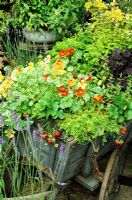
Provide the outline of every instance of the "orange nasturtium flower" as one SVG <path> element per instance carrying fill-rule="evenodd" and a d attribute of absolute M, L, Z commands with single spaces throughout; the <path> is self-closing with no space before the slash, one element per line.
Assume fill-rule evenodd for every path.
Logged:
<path fill-rule="evenodd" d="M 64 68 L 63 61 L 62 60 L 58 60 L 54 63 L 53 68 L 56 70 L 63 70 Z"/>
<path fill-rule="evenodd" d="M 21 66 L 20 68 L 19 66 L 17 70 L 19 71 L 17 72 L 19 72 L 23 71 L 22 70 Z"/>
<path fill-rule="evenodd" d="M 76 83 L 74 79 L 72 78 L 71 77 L 68 81 L 68 85 L 69 87 L 73 87 Z"/>
<path fill-rule="evenodd" d="M 104 99 L 104 97 L 102 96 L 97 96 L 95 97 L 94 98 L 94 103 L 102 102 Z"/>
<path fill-rule="evenodd" d="M 57 77 L 57 74 L 52 74 L 52 77 L 55 78 Z"/>
<path fill-rule="evenodd" d="M 80 86 L 75 92 L 75 95 L 78 97 L 83 97 L 84 93 L 84 88 L 83 90 Z"/>
<path fill-rule="evenodd" d="M 59 56 L 62 57 L 66 55 L 66 51 L 65 50 L 61 50 L 59 53 Z"/>
<path fill-rule="evenodd" d="M 67 56 L 71 55 L 70 56 L 74 54 L 74 49 L 72 48 L 67 49 L 65 51 L 65 55 Z"/>

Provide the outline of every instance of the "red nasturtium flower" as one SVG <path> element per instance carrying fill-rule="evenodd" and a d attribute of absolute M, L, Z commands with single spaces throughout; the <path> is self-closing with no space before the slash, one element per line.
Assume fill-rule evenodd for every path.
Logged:
<path fill-rule="evenodd" d="M 58 89 L 58 92 L 63 92 L 65 90 L 64 86 L 60 86 Z"/>
<path fill-rule="evenodd" d="M 70 49 L 67 49 L 65 50 L 66 56 L 72 55 L 70 53 Z"/>
<path fill-rule="evenodd" d="M 48 74 L 44 74 L 46 75 L 43 75 L 44 79 L 47 79 L 48 78 Z"/>
<path fill-rule="evenodd" d="M 59 52 L 59 56 L 64 57 L 62 56 L 67 56 L 75 54 L 74 53 L 74 49 L 72 48 L 67 48 L 69 49 L 62 50 Z"/>
<path fill-rule="evenodd" d="M 93 78 L 89 76 L 87 79 L 87 81 L 91 81 L 92 79 Z"/>
<path fill-rule="evenodd" d="M 69 93 L 67 89 L 66 89 L 61 92 L 61 96 L 67 96 Z"/>
<path fill-rule="evenodd" d="M 97 96 L 95 97 L 94 98 L 94 103 L 102 102 L 104 99 L 104 97 L 102 96 Z"/>
<path fill-rule="evenodd" d="M 70 55 L 73 55 L 74 54 L 74 50 L 75 49 L 71 48 L 69 50 Z"/>
<path fill-rule="evenodd" d="M 75 92 L 75 95 L 78 97 L 83 97 L 84 93 L 84 88 L 83 90 L 80 86 Z"/>
<path fill-rule="evenodd" d="M 124 142 L 122 141 L 124 140 L 115 140 L 115 143 L 116 147 L 120 148 L 123 147 Z"/>
<path fill-rule="evenodd" d="M 68 90 L 63 87 L 65 86 L 61 86 L 58 88 L 58 92 L 61 93 L 61 96 L 66 96 L 70 93 L 69 92 Z"/>
<path fill-rule="evenodd" d="M 73 78 L 77 78 L 79 76 L 77 74 L 73 74 Z"/>
<path fill-rule="evenodd" d="M 65 50 L 61 50 L 59 53 L 59 57 L 60 56 L 62 57 L 66 55 L 66 51 Z"/>

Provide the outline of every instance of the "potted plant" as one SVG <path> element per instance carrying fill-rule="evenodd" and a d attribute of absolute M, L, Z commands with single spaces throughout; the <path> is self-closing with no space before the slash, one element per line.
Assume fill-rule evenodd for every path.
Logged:
<path fill-rule="evenodd" d="M 85 12 L 84 7 L 84 5 L 85 1 L 77 1 L 73 0 L 67 1 L 66 0 L 62 1 L 61 0 L 57 1 L 56 0 L 44 1 L 43 2 L 38 0 L 34 2 L 35 1 L 27 1 L 29 0 L 23 1 L 17 0 L 15 5 L 14 6 L 14 10 L 12 22 L 11 24 L 16 27 L 22 28 L 23 29 L 23 33 L 27 40 L 35 42 L 41 42 L 39 43 L 46 42 L 54 42 L 55 40 L 59 40 L 62 36 L 66 36 L 69 32 L 73 32 L 78 24 L 84 21 Z"/>
<path fill-rule="evenodd" d="M 116 9 L 116 12 L 119 12 L 119 16 L 112 15 L 111 23 L 101 23 L 105 19 L 103 15 L 96 16 L 98 20 L 92 19 L 96 23 L 89 25 L 88 29 L 72 38 L 56 44 L 56 46 L 49 52 L 53 55 L 47 55 L 47 57 L 35 64 L 30 62 L 27 66 L 19 66 L 13 70 L 9 77 L 5 78 L 0 87 L 0 92 L 4 99 L 0 109 L 3 114 L 5 125 L 11 124 L 12 128 L 17 130 L 17 135 L 20 151 L 43 165 L 47 174 L 51 177 L 53 171 L 56 177 L 56 184 L 60 185 L 64 185 L 67 180 L 78 173 L 83 163 L 89 144 L 93 142 L 97 138 L 101 138 L 104 143 L 108 135 L 112 135 L 115 140 L 119 131 L 124 134 L 128 128 L 120 129 L 121 126 L 125 126 L 125 121 L 131 119 L 130 115 L 125 113 L 131 110 L 131 104 L 130 89 L 131 77 L 128 78 L 128 83 L 124 92 L 117 80 L 113 81 L 114 77 L 110 68 L 114 68 L 108 66 L 108 57 L 115 48 L 120 48 L 124 50 L 126 46 L 130 46 L 130 38 L 128 37 L 130 33 L 128 18 L 123 19 L 120 11 Z M 125 26 L 113 26 L 113 20 L 120 24 L 120 19 L 125 20 L 121 23 Z M 100 9 L 108 8 L 101 1 L 97 1 Z M 120 147 L 123 143 L 121 137 L 117 138 L 116 143 Z M 111 12 L 108 10 L 106 19 L 111 19 Z M 123 38 L 123 43 L 119 37 Z M 11 122 L 10 118 L 15 120 Z M 7 112 L 3 112 L 6 108 Z"/>
<path fill-rule="evenodd" d="M 41 61 L 35 64 L 30 62 L 26 68 L 20 67 L 16 68 L 12 73 L 1 85 L 1 93 L 6 99 L 5 106 L 3 103 L 3 109 L 8 107 L 8 119 L 6 119 L 5 124 L 10 123 L 9 116 L 15 119 L 12 125 L 19 132 L 23 133 L 18 135 L 19 146 L 22 152 L 29 155 L 30 151 L 32 156 L 36 161 L 44 164 L 53 170 L 55 170 L 60 157 L 61 151 L 59 148 L 58 151 L 55 147 L 62 144 L 65 148 L 65 154 L 67 161 L 65 164 L 65 168 L 60 168 L 63 170 L 70 165 L 72 159 L 76 158 L 76 165 L 72 166 L 71 176 L 80 170 L 80 166 L 78 170 L 74 170 L 83 159 L 88 147 L 88 143 L 85 144 L 86 141 L 90 142 L 94 139 L 100 136 L 105 138 L 106 134 L 106 129 L 111 133 L 119 131 L 119 127 L 115 119 L 110 126 L 110 120 L 111 118 L 108 114 L 104 104 L 106 90 L 100 87 L 98 87 L 92 79 L 91 75 L 86 73 L 84 74 L 73 74 L 73 67 L 70 63 L 75 52 L 76 51 L 72 48 L 60 50 L 55 58 L 51 59 L 49 54 L 43 61 Z M 36 121 L 38 120 L 42 120 L 41 125 L 42 129 L 41 131 L 38 126 L 34 132 L 30 126 L 31 121 Z M 75 113 L 75 117 L 77 112 L 81 112 L 80 117 L 78 122 L 72 122 L 73 115 L 70 113 Z M 69 176 L 62 173 L 64 178 L 59 177 L 61 181 L 65 181 Z M 28 152 L 24 151 L 25 147 L 25 142 L 28 144 Z M 27 141 L 25 141 L 24 131 L 27 131 Z M 57 126 L 54 121 L 61 119 Z M 60 129 L 65 130 L 64 134 L 61 134 Z M 12 116 L 14 112 L 16 112 L 16 117 Z M 76 155 L 76 149 L 78 149 L 78 155 Z M 86 112 L 88 106 L 90 111 Z M 91 120 L 86 123 L 87 118 Z M 77 156 L 70 156 L 71 153 Z M 73 139 L 68 139 L 71 135 Z M 47 122 L 41 119 L 47 119 Z M 108 123 L 110 128 L 108 130 Z M 95 122 L 97 125 L 94 127 Z M 63 139 L 67 136 L 66 140 Z M 66 121 L 68 117 L 69 121 Z M 67 135 L 68 131 L 70 135 Z M 38 151 L 34 150 L 38 148 Z M 48 152 L 50 152 L 50 157 L 48 153 Z M 51 123 L 49 123 L 51 118 Z M 34 122 L 33 126 L 35 126 Z"/>

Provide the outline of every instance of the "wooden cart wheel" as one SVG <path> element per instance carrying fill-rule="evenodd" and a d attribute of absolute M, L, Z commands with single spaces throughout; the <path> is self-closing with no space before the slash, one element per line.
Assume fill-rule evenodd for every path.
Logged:
<path fill-rule="evenodd" d="M 99 200 L 113 200 L 114 196 L 115 197 L 119 190 L 120 184 L 118 183 L 118 179 L 119 175 L 121 175 L 123 170 L 126 158 L 128 148 L 127 145 L 123 145 L 125 146 L 121 149 L 115 149 L 112 153 L 108 162 L 104 176 L 100 192 L 99 196 Z"/>

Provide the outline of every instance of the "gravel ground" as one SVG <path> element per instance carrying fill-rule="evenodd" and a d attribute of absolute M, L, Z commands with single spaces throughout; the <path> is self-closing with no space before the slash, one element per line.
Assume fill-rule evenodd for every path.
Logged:
<path fill-rule="evenodd" d="M 98 200 L 99 189 L 93 192 L 91 192 L 87 189 L 83 187 L 83 186 L 78 183 L 74 181 L 64 190 L 64 191 L 60 193 L 57 199 L 58 200 Z"/>

